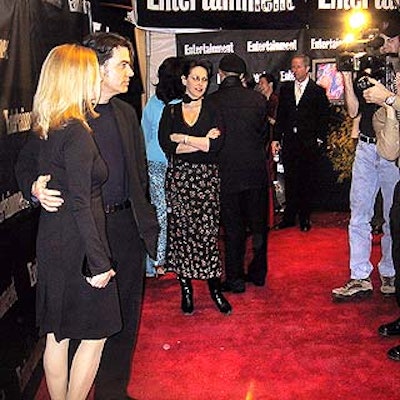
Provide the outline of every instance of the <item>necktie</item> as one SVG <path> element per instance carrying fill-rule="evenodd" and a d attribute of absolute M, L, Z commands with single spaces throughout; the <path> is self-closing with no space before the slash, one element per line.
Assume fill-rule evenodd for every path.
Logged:
<path fill-rule="evenodd" d="M 295 95 L 296 105 L 298 104 L 302 95 L 302 86 L 300 82 L 295 82 Z"/>

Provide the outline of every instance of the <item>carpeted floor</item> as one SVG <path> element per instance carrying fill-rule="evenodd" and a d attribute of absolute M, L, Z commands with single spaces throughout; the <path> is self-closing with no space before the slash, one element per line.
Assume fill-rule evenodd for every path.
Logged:
<path fill-rule="evenodd" d="M 245 294 L 228 295 L 235 311 L 228 317 L 220 315 L 210 301 L 204 282 L 196 282 L 195 289 L 196 312 L 193 316 L 183 316 L 179 309 L 179 286 L 173 276 L 148 281 L 141 328 L 129 390 L 130 394 L 141 400 L 277 400 L 390 399 L 399 399 L 400 364 L 386 359 L 386 350 L 400 340 L 379 338 L 376 332 L 378 325 L 397 317 L 399 312 L 393 298 L 383 298 L 376 289 L 373 297 L 363 302 L 344 304 L 332 304 L 330 293 L 332 288 L 343 284 L 348 278 L 347 213 L 315 215 L 313 229 L 305 235 L 296 228 L 271 232 L 269 248 L 269 275 L 267 288 L 258 288 L 249 285 Z M 372 261 L 376 264 L 379 257 L 379 245 L 374 245 Z M 379 278 L 375 270 L 372 278 L 377 290 Z"/>
<path fill-rule="evenodd" d="M 368 400 L 399 399 L 400 364 L 386 359 L 386 349 L 400 343 L 400 339 L 381 339 L 376 332 L 378 325 L 398 317 L 400 313 L 393 298 L 383 298 L 379 292 L 379 279 L 377 271 L 373 271 L 374 295 L 369 299 L 358 303 L 334 304 L 331 300 L 331 289 L 344 283 L 349 278 L 348 259 L 347 228 L 348 215 L 344 213 L 315 215 L 313 229 L 305 234 L 294 228 L 271 232 L 269 246 L 269 272 L 267 286 L 261 288 L 248 285 L 245 294 L 227 294 L 234 310 L 230 317 L 219 313 L 210 299 L 204 282 L 194 281 L 195 299 L 195 313 L 191 316 L 181 315 L 179 284 L 171 273 L 159 279 L 147 279 L 142 320 L 129 389 L 130 395 L 140 400 L 325 400 L 343 399 L 350 400 L 363 398 Z M 379 237 L 375 237 L 372 260 L 375 266 L 379 258 Z M 36 399 L 46 399 L 43 394 Z"/>

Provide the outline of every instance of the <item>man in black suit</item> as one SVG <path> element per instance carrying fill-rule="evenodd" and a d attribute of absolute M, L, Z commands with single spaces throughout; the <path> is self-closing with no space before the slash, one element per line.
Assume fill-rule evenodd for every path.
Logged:
<path fill-rule="evenodd" d="M 295 226 L 296 217 L 298 213 L 301 231 L 305 232 L 311 229 L 310 217 L 317 162 L 320 154 L 320 147 L 326 137 L 329 112 L 329 103 L 324 90 L 309 78 L 310 58 L 306 55 L 300 54 L 293 57 L 291 63 L 291 69 L 296 80 L 283 85 L 280 91 L 276 123 L 273 135 L 272 150 L 273 154 L 277 154 L 281 147 L 280 143 L 282 140 L 282 152 L 285 182 L 286 206 L 283 219 L 276 227 L 279 229 Z"/>
<path fill-rule="evenodd" d="M 123 328 L 119 333 L 107 339 L 103 352 L 101 364 L 95 382 L 95 400 L 129 399 L 126 390 L 130 375 L 132 355 L 135 344 L 140 317 L 145 271 L 145 248 L 153 259 L 156 254 L 156 247 L 158 232 L 158 224 L 155 212 L 148 200 L 147 192 L 148 179 L 145 154 L 144 139 L 136 113 L 130 105 L 114 96 L 127 92 L 130 79 L 134 74 L 132 69 L 133 53 L 131 42 L 117 34 L 100 32 L 89 36 L 83 44 L 94 50 L 99 60 L 101 77 L 101 96 L 96 109 L 100 116 L 90 122 L 100 152 L 108 167 L 109 174 L 108 179 L 102 188 L 103 202 L 105 206 L 107 234 L 113 259 L 117 262 L 116 275 L 120 300 Z M 62 203 L 61 193 L 47 188 L 47 183 L 51 188 L 51 176 L 41 176 L 30 186 L 34 179 L 36 155 L 33 143 L 29 155 L 27 146 L 22 151 L 20 157 L 25 159 L 23 171 L 17 171 L 18 181 L 27 199 L 31 193 L 47 211 L 57 212 L 58 208 Z"/>

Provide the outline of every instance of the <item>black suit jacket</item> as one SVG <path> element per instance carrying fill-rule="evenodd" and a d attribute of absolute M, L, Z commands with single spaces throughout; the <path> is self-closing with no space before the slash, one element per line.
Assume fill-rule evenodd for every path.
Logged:
<path fill-rule="evenodd" d="M 128 180 L 129 199 L 131 202 L 133 215 L 138 227 L 140 235 L 144 242 L 147 251 L 152 258 L 156 259 L 156 252 L 159 227 L 155 211 L 149 201 L 148 190 L 148 179 L 144 140 L 140 125 L 135 110 L 127 103 L 117 98 L 113 98 L 110 100 L 117 123 L 121 138 Z M 20 189 L 27 200 L 31 200 L 31 186 L 33 181 L 37 179 L 38 173 L 37 159 L 40 147 L 40 139 L 34 134 L 29 134 L 27 143 L 21 151 L 19 157 L 16 167 L 16 176 Z M 51 180 L 48 187 L 51 188 Z"/>
<path fill-rule="evenodd" d="M 155 260 L 157 252 L 157 242 L 159 227 L 154 207 L 150 204 L 148 192 L 148 177 L 144 138 L 135 110 L 129 104 L 122 100 L 114 97 L 110 100 L 117 123 L 121 137 L 128 179 L 129 198 L 132 204 L 132 211 L 141 236 L 144 241 L 147 252 Z"/>
<path fill-rule="evenodd" d="M 285 150 L 295 150 L 293 147 L 300 151 L 305 149 L 310 150 L 318 150 L 318 145 L 317 138 L 325 142 L 328 128 L 329 110 L 329 102 L 325 94 L 325 90 L 310 79 L 298 104 L 295 103 L 294 82 L 289 82 L 283 85 L 280 91 L 276 125 L 275 124 L 273 139 L 279 141 L 283 140 Z M 296 133 L 293 131 L 296 127 Z"/>

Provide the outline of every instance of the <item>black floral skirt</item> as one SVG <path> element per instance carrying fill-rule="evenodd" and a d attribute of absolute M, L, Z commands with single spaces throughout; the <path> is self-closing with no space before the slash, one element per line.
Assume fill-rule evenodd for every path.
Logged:
<path fill-rule="evenodd" d="M 221 276 L 222 270 L 218 245 L 218 239 L 220 212 L 219 198 L 220 194 L 220 181 L 217 164 L 193 164 L 179 159 L 169 163 L 166 176 L 166 196 L 168 221 L 167 228 L 167 254 L 166 258 L 167 268 L 184 277 L 198 279 L 207 279 Z"/>

